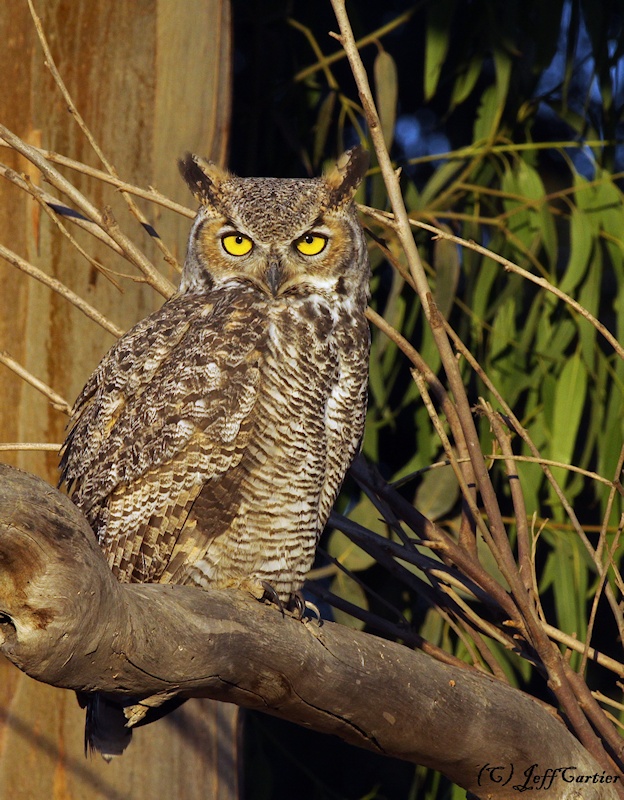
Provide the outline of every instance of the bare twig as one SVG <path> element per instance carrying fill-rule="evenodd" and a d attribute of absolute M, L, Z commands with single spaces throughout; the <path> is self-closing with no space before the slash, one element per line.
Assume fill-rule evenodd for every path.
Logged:
<path fill-rule="evenodd" d="M 375 43 L 384 36 L 409 21 L 416 9 L 412 8 L 407 11 L 402 13 L 386 24 L 374 31 L 358 40 L 357 47 L 361 48 L 370 44 Z M 338 50 L 332 54 L 327 56 L 323 56 L 315 63 L 302 69 L 294 76 L 293 81 L 298 82 L 302 81 L 309 77 L 318 71 L 326 69 L 326 67 L 345 58 L 345 54 L 343 50 Z"/>
<path fill-rule="evenodd" d="M 60 411 L 68 415 L 71 413 L 71 407 L 68 402 L 50 387 L 42 381 L 34 376 L 27 370 L 23 367 L 5 351 L 0 351 L 0 362 L 9 368 L 17 375 L 47 397 L 55 409 Z"/>
<path fill-rule="evenodd" d="M 515 432 L 520 436 L 532 452 L 535 462 L 541 465 L 545 475 L 572 524 L 574 530 L 585 547 L 596 567 L 598 574 L 602 574 L 604 567 L 587 537 L 573 508 L 550 470 L 550 466 L 560 466 L 555 463 L 541 457 L 537 447 L 520 421 L 469 350 L 449 326 L 448 331 L 453 340 L 455 346 L 486 386 L 512 424 Z M 621 617 L 616 599 L 611 588 L 607 583 L 604 590 L 616 619 Z M 520 460 L 519 456 L 516 460 Z"/>
<path fill-rule="evenodd" d="M 70 302 L 83 313 L 118 339 L 124 332 L 88 303 L 58 280 L 47 275 L 41 270 L 0 244 L 0 256 L 23 272 L 29 275 L 48 287 Z"/>
<path fill-rule="evenodd" d="M 35 10 L 31 0 L 27 0 L 32 19 L 45 56 L 45 63 L 62 95 L 69 111 L 72 115 L 94 151 L 110 175 L 116 176 L 116 171 L 104 154 L 78 110 L 57 68 L 49 47 L 40 19 Z M 151 227 L 146 219 L 130 195 L 122 192 L 124 198 L 131 212 L 146 230 Z M 159 237 L 153 238 L 168 263 L 178 265 L 176 260 Z"/>
<path fill-rule="evenodd" d="M 534 570 L 531 561 L 531 549 L 524 498 L 515 463 L 515 459 L 510 442 L 510 436 L 504 429 L 500 420 L 491 407 L 484 399 L 480 397 L 479 406 L 485 413 L 504 456 L 508 482 L 515 514 L 517 535 L 517 555 L 520 575 L 528 592 L 534 592 L 536 588 L 533 583 Z"/>
<path fill-rule="evenodd" d="M 26 443 L 23 442 L 19 443 L 0 443 L 0 451 L 42 451 L 59 452 L 62 445 L 59 443 Z"/>
<path fill-rule="evenodd" d="M 110 213 L 101 212 L 89 201 L 41 155 L 39 151 L 26 143 L 0 123 L 0 135 L 9 145 L 37 167 L 48 182 L 68 197 L 85 216 L 104 230 L 122 250 L 126 258 L 138 268 L 152 287 L 166 298 L 170 297 L 174 291 L 174 287 L 154 266 L 134 243 L 121 232 Z"/>
<path fill-rule="evenodd" d="M 587 656 L 587 658 L 599 664 L 607 669 L 624 678 L 624 663 L 618 661 L 602 653 L 594 648 L 572 636 L 566 634 L 559 629 L 547 623 L 544 623 L 544 628 L 550 637 L 555 641 L 564 645 L 570 649 Z"/>
<path fill-rule="evenodd" d="M 29 194 L 38 202 L 52 211 L 52 215 L 55 220 L 57 215 L 73 223 L 101 241 L 119 255 L 123 255 L 123 251 L 99 226 L 61 202 L 56 198 L 20 175 L 14 170 L 0 163 L 0 174 L 8 180 Z M 75 240 L 71 240 L 73 245 L 77 246 Z M 67 231 L 61 226 L 64 233 Z"/>
<path fill-rule="evenodd" d="M 52 151 L 32 146 L 33 150 L 37 152 L 47 161 L 67 168 L 112 186 L 128 194 L 132 194 L 190 219 L 196 217 L 196 211 L 174 201 L 162 194 L 152 187 L 146 189 L 127 182 L 116 176 Z M 12 149 L 11 145 L 0 137 L 0 146 Z"/>

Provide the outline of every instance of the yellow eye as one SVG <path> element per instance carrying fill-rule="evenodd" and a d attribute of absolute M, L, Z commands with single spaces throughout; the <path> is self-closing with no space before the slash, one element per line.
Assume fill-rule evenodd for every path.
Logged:
<path fill-rule="evenodd" d="M 222 237 L 222 246 L 227 253 L 233 256 L 243 256 L 249 253 L 253 247 L 253 243 L 251 239 L 244 235 L 239 233 L 234 234 L 229 234 Z"/>
<path fill-rule="evenodd" d="M 317 234 L 307 233 L 295 242 L 296 249 L 302 254 L 308 256 L 313 256 L 317 255 L 323 251 L 327 244 L 327 237 Z"/>

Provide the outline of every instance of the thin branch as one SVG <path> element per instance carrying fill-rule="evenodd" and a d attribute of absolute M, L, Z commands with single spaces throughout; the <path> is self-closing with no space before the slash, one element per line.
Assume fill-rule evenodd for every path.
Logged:
<path fill-rule="evenodd" d="M 55 409 L 69 415 L 71 412 L 71 407 L 69 403 L 49 386 L 33 375 L 23 367 L 5 351 L 0 351 L 0 362 L 48 398 Z"/>
<path fill-rule="evenodd" d="M 479 399 L 479 407 L 486 415 L 503 454 L 516 521 L 517 541 L 517 555 L 520 575 L 528 592 L 534 592 L 535 588 L 532 577 L 534 572 L 534 566 L 531 561 L 531 549 L 526 510 L 523 494 L 510 441 L 511 437 L 504 429 L 499 417 L 494 412 L 490 405 L 483 398 Z"/>
<path fill-rule="evenodd" d="M 53 219 L 60 216 L 76 225 L 101 241 L 119 255 L 124 255 L 123 251 L 99 226 L 66 205 L 53 196 L 20 175 L 14 170 L 0 163 L 0 175 L 8 180 L 30 195 L 38 202 L 52 212 Z M 72 240 L 72 244 L 76 245 L 75 240 Z M 67 231 L 61 226 L 64 233 Z"/>
<path fill-rule="evenodd" d="M 613 485 L 608 497 L 598 545 L 596 549 L 596 560 L 602 560 L 602 554 L 607 544 L 608 521 L 613 505 L 617 490 L 622 490 L 621 477 L 624 466 L 624 444 L 621 448 L 615 472 Z M 601 576 L 592 601 L 592 605 L 586 634 L 587 648 L 583 655 L 580 672 L 584 674 L 589 651 L 589 647 L 598 611 L 599 601 L 605 589 L 609 571 L 606 567 Z M 607 551 L 610 563 L 614 570 L 614 574 L 620 577 L 617 562 L 614 555 L 619 545 L 621 532 L 620 526 L 611 546 Z M 618 626 L 621 632 L 621 618 L 617 618 Z"/>
<path fill-rule="evenodd" d="M 104 154 L 78 110 L 57 68 L 49 47 L 40 19 L 35 10 L 31 0 L 27 0 L 30 12 L 45 58 L 45 63 L 62 95 L 69 111 L 72 115 L 94 151 L 110 175 L 116 176 L 116 171 Z M 132 198 L 129 194 L 121 192 L 131 212 L 145 229 L 149 229 L 149 223 Z M 157 246 L 163 254 L 167 262 L 171 264 L 177 264 L 176 260 L 159 237 L 154 237 Z"/>
<path fill-rule="evenodd" d="M 587 477 L 612 489 L 624 497 L 624 488 L 620 483 L 604 477 L 595 472 L 564 462 L 539 457 L 519 455 L 514 453 L 513 457 L 515 462 L 542 465 L 559 468 Z M 447 458 L 430 464 L 401 477 L 402 478 L 390 482 L 393 487 L 398 488 L 413 479 L 431 470 L 449 467 L 451 463 Z M 490 453 L 486 457 L 491 461 L 498 461 L 505 460 L 505 455 Z M 466 459 L 456 458 L 457 462 L 460 463 Z"/>
<path fill-rule="evenodd" d="M 604 654 L 578 639 L 563 632 L 559 629 L 547 623 L 543 623 L 545 631 L 555 641 L 564 645 L 575 652 L 585 655 L 586 653 L 588 659 L 594 661 L 598 664 L 623 678 L 624 678 L 624 663 L 618 661 Z"/>
<path fill-rule="evenodd" d="M 386 34 L 391 32 L 402 25 L 408 22 L 415 12 L 417 8 L 412 8 L 407 11 L 399 15 L 389 22 L 358 40 L 357 43 L 358 50 L 370 44 L 375 43 Z M 326 70 L 329 65 L 344 59 L 345 55 L 344 50 L 339 50 L 328 56 L 319 56 L 317 62 L 297 72 L 292 80 L 296 83 L 302 81 L 320 70 Z M 291 25 L 293 20 L 288 20 Z"/>
<path fill-rule="evenodd" d="M 112 186 L 126 193 L 132 194 L 190 219 L 194 219 L 197 212 L 172 200 L 152 187 L 146 189 L 127 182 L 116 176 L 52 151 L 32 146 L 33 150 L 40 154 L 46 161 L 65 167 Z M 0 147 L 13 149 L 12 145 L 0 137 Z"/>
<path fill-rule="evenodd" d="M 587 537 L 573 508 L 550 470 L 549 465 L 557 466 L 559 465 L 541 457 L 538 449 L 526 430 L 478 362 L 456 333 L 449 326 L 448 331 L 458 351 L 483 382 L 488 390 L 500 405 L 504 413 L 509 419 L 515 431 L 522 439 L 530 449 L 536 462 L 540 464 L 548 481 L 571 522 L 574 530 L 585 547 L 595 565 L 598 574 L 602 575 L 604 567 Z M 605 592 L 615 618 L 619 619 L 619 607 L 611 588 L 607 582 Z"/>
<path fill-rule="evenodd" d="M 411 374 L 419 389 L 422 400 L 429 414 L 430 418 L 450 463 L 463 495 L 469 504 L 470 510 L 480 532 L 487 543 L 509 585 L 514 581 L 510 570 L 509 572 L 510 550 L 506 559 L 500 551 L 499 545 L 487 525 L 476 503 L 472 497 L 459 464 L 454 453 L 450 442 L 429 395 L 425 382 L 417 370 L 411 370 Z"/>
<path fill-rule="evenodd" d="M 137 267 L 152 287 L 167 299 L 174 293 L 174 287 L 154 266 L 134 243 L 120 231 L 110 212 L 101 212 L 65 178 L 47 162 L 37 149 L 30 146 L 0 123 L 0 135 L 9 143 L 11 147 L 22 155 L 39 169 L 46 180 L 69 198 L 82 212 L 86 217 L 101 227 L 116 243 L 123 251 L 126 258 Z"/>
<path fill-rule="evenodd" d="M 58 280 L 49 276 L 41 270 L 0 244 L 0 256 L 23 272 L 31 276 L 57 293 L 114 336 L 118 338 L 123 335 L 123 331 L 83 299 Z"/>
<path fill-rule="evenodd" d="M 12 452 L 13 451 L 49 451 L 58 453 L 63 445 L 59 443 L 26 443 L 23 442 L 19 443 L 0 443 L 0 451 Z"/>

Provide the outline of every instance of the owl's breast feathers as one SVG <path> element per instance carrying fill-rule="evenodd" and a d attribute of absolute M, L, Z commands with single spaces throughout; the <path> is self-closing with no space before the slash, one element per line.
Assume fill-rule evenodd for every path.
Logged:
<path fill-rule="evenodd" d="M 369 335 L 363 311 L 334 306 L 319 296 L 282 303 L 271 302 L 253 286 L 238 285 L 225 290 L 176 296 L 122 337 L 105 357 L 76 402 L 62 456 L 62 473 L 74 500 L 88 518 L 119 580 L 233 585 L 237 577 L 249 575 L 275 583 L 282 596 L 299 587 L 312 560 L 318 536 L 327 519 L 345 473 L 360 443 L 365 416 Z"/>

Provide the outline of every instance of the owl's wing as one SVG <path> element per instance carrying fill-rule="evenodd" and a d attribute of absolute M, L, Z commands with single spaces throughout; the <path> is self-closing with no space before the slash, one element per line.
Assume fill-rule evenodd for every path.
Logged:
<path fill-rule="evenodd" d="M 262 321 L 241 292 L 234 295 L 177 296 L 136 326 L 115 345 L 101 363 L 77 401 L 62 454 L 62 480 L 66 481 L 75 501 L 92 524 L 114 570 L 122 580 L 157 580 L 168 562 L 195 498 L 208 481 L 217 481 L 240 461 L 250 435 L 259 382 L 258 355 L 264 333 Z"/>

